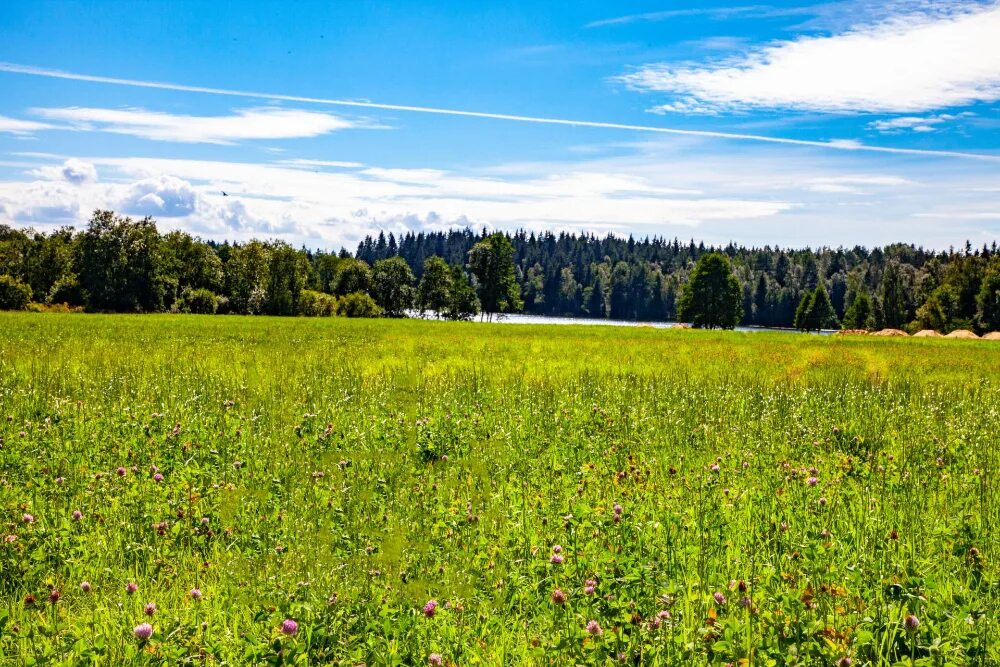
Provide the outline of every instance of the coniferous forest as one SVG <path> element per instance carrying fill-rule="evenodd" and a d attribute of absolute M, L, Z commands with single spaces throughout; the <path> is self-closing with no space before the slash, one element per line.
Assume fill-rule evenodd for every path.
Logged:
<path fill-rule="evenodd" d="M 742 293 L 742 324 L 772 327 L 823 328 L 930 328 L 945 332 L 961 327 L 983 331 L 1000 329 L 1000 255 L 996 245 L 931 250 L 900 243 L 881 248 L 799 248 L 711 246 L 691 240 L 521 232 L 499 235 L 467 229 L 365 237 L 353 253 L 297 248 L 275 240 L 234 243 L 203 241 L 183 232 L 160 233 L 152 219 L 133 220 L 98 210 L 84 231 L 65 228 L 49 233 L 0 227 L 0 301 L 5 308 L 66 306 L 101 312 L 199 312 L 286 315 L 400 316 L 417 308 L 461 320 L 479 313 L 482 298 L 488 298 L 487 312 L 521 312 L 540 315 L 649 321 L 677 320 L 679 297 L 698 258 L 715 251 L 727 256 Z M 474 247 L 498 236 L 509 240 L 501 262 L 512 265 L 511 276 L 497 278 L 482 261 L 474 265 Z M 484 281 L 508 280 L 503 294 L 484 291 Z"/>

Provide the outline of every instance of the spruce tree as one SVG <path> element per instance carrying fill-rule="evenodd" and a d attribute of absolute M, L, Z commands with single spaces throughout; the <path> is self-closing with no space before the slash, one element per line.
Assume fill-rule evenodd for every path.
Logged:
<path fill-rule="evenodd" d="M 814 292 L 806 291 L 803 295 L 795 312 L 793 326 L 797 329 L 805 331 L 809 330 L 808 321 L 808 316 L 812 302 Z"/>
<path fill-rule="evenodd" d="M 844 328 L 851 329 L 864 329 L 869 330 L 874 328 L 875 324 L 874 308 L 870 297 L 866 292 L 862 291 L 857 293 L 853 300 L 844 317 L 843 324 Z"/>
<path fill-rule="evenodd" d="M 703 254 L 698 261 L 682 294 L 679 305 L 679 317 L 684 321 L 691 322 L 696 328 L 734 328 L 739 322 L 743 314 L 742 292 L 739 282 L 732 272 L 729 260 L 725 255 L 715 252 Z"/>
<path fill-rule="evenodd" d="M 820 282 L 814 291 L 806 319 L 807 319 L 808 329 L 813 330 L 817 330 L 835 328 L 839 328 L 839 324 L 829 296 L 824 285 Z"/>

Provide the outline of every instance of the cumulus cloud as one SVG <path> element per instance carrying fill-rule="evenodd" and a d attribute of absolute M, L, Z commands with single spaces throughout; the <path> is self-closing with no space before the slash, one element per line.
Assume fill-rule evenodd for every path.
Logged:
<path fill-rule="evenodd" d="M 97 168 L 92 164 L 71 157 L 61 165 L 55 166 L 45 166 L 32 170 L 31 174 L 40 178 L 48 180 L 61 180 L 75 184 L 80 184 L 98 181 Z"/>
<path fill-rule="evenodd" d="M 996 209 L 997 171 L 991 163 L 968 161 L 944 164 L 940 158 L 918 160 L 891 157 L 875 165 L 851 150 L 832 155 L 809 146 L 765 146 L 716 149 L 709 140 L 692 139 L 641 143 L 614 157 L 590 157 L 569 162 L 508 163 L 459 173 L 442 169 L 377 166 L 307 170 L 300 165 L 183 159 L 87 157 L 82 160 L 100 170 L 101 181 L 76 184 L 63 180 L 0 182 L 0 222 L 37 225 L 85 221 L 94 208 L 110 208 L 133 216 L 154 215 L 162 229 L 183 229 L 214 239 L 278 238 L 313 247 L 351 247 L 367 233 L 448 229 L 454 226 L 675 236 L 752 243 L 844 244 L 913 241 L 944 247 L 987 233 Z M 963 225 L 945 225 L 936 217 L 959 211 Z M 56 169 L 62 164 L 51 157 L 38 157 Z"/>
<path fill-rule="evenodd" d="M 31 182 L 9 183 L 0 185 L 0 209 L 9 222 L 30 226 L 38 224 L 46 225 L 74 224 L 80 219 L 81 214 L 94 199 L 78 188 L 64 182 L 48 181 L 33 181 Z"/>
<path fill-rule="evenodd" d="M 191 215 L 197 207 L 197 195 L 191 183 L 173 176 L 161 176 L 156 178 L 147 178 L 132 184 L 120 201 L 119 208 L 126 213 L 133 215 L 161 217 L 174 217 Z"/>
<path fill-rule="evenodd" d="M 982 5 L 975 3 L 947 12 L 922 12 L 900 15 L 871 26 L 855 28 L 839 34 L 777 42 L 731 59 L 697 65 L 649 64 L 619 78 L 633 90 L 671 94 L 677 99 L 657 108 L 700 113 L 709 110 L 789 109 L 841 113 L 848 112 L 901 113 L 919 112 L 1000 100 L 1000 4 Z"/>
<path fill-rule="evenodd" d="M 305 138 L 317 136 L 344 129 L 370 126 L 332 114 L 304 110 L 269 107 L 237 110 L 234 114 L 219 116 L 200 116 L 173 114 L 136 108 L 118 109 L 83 107 L 37 108 L 31 112 L 46 119 L 67 122 L 76 130 L 93 130 L 134 136 L 152 140 L 191 143 L 234 144 L 244 140 Z"/>

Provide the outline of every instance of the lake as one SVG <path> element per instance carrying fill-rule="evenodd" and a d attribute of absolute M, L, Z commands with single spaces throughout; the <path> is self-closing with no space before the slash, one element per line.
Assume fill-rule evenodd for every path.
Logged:
<path fill-rule="evenodd" d="M 542 324 L 565 325 L 587 325 L 637 327 L 648 327 L 661 329 L 678 328 L 682 323 L 661 321 L 647 322 L 610 319 L 546 316 L 527 314 L 507 314 L 501 319 L 493 321 L 505 324 Z M 755 326 L 738 326 L 734 330 L 744 332 L 779 331 L 784 332 L 801 333 L 797 330 L 786 328 L 775 328 Z M 835 330 L 824 330 L 818 333 L 824 335 L 832 334 Z M 418 312 L 410 312 L 411 317 L 420 317 Z M 474 321 L 479 322 L 478 316 Z"/>

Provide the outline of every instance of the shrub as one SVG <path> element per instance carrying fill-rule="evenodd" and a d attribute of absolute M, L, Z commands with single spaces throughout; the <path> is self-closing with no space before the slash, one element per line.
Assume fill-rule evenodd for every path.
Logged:
<path fill-rule="evenodd" d="M 30 303 L 26 309 L 30 312 L 43 313 L 85 313 L 84 306 L 76 306 L 63 302 L 61 303 L 44 304 L 38 303 Z"/>
<path fill-rule="evenodd" d="M 29 285 L 9 275 L 0 275 L 0 310 L 25 310 L 30 302 L 32 297 L 32 291 Z"/>
<path fill-rule="evenodd" d="M 321 292 L 310 290 L 303 290 L 300 295 L 299 300 L 299 304 L 300 314 L 308 317 L 327 317 L 332 316 L 336 313 L 337 303 L 337 299 L 330 295 Z"/>
<path fill-rule="evenodd" d="M 48 304 L 66 304 L 70 306 L 81 306 L 85 304 L 86 299 L 80 284 L 78 278 L 75 274 L 68 274 L 62 276 L 54 283 L 47 296 L 46 300 Z"/>
<path fill-rule="evenodd" d="M 185 313 L 202 314 L 215 314 L 218 308 L 218 297 L 211 291 L 203 288 L 193 289 L 189 288 L 185 288 L 182 292 L 176 306 L 177 311 Z"/>
<path fill-rule="evenodd" d="M 342 297 L 337 303 L 336 310 L 336 314 L 340 316 L 356 318 L 372 318 L 380 316 L 382 311 L 372 297 L 366 293 L 362 292 L 355 292 Z"/>

